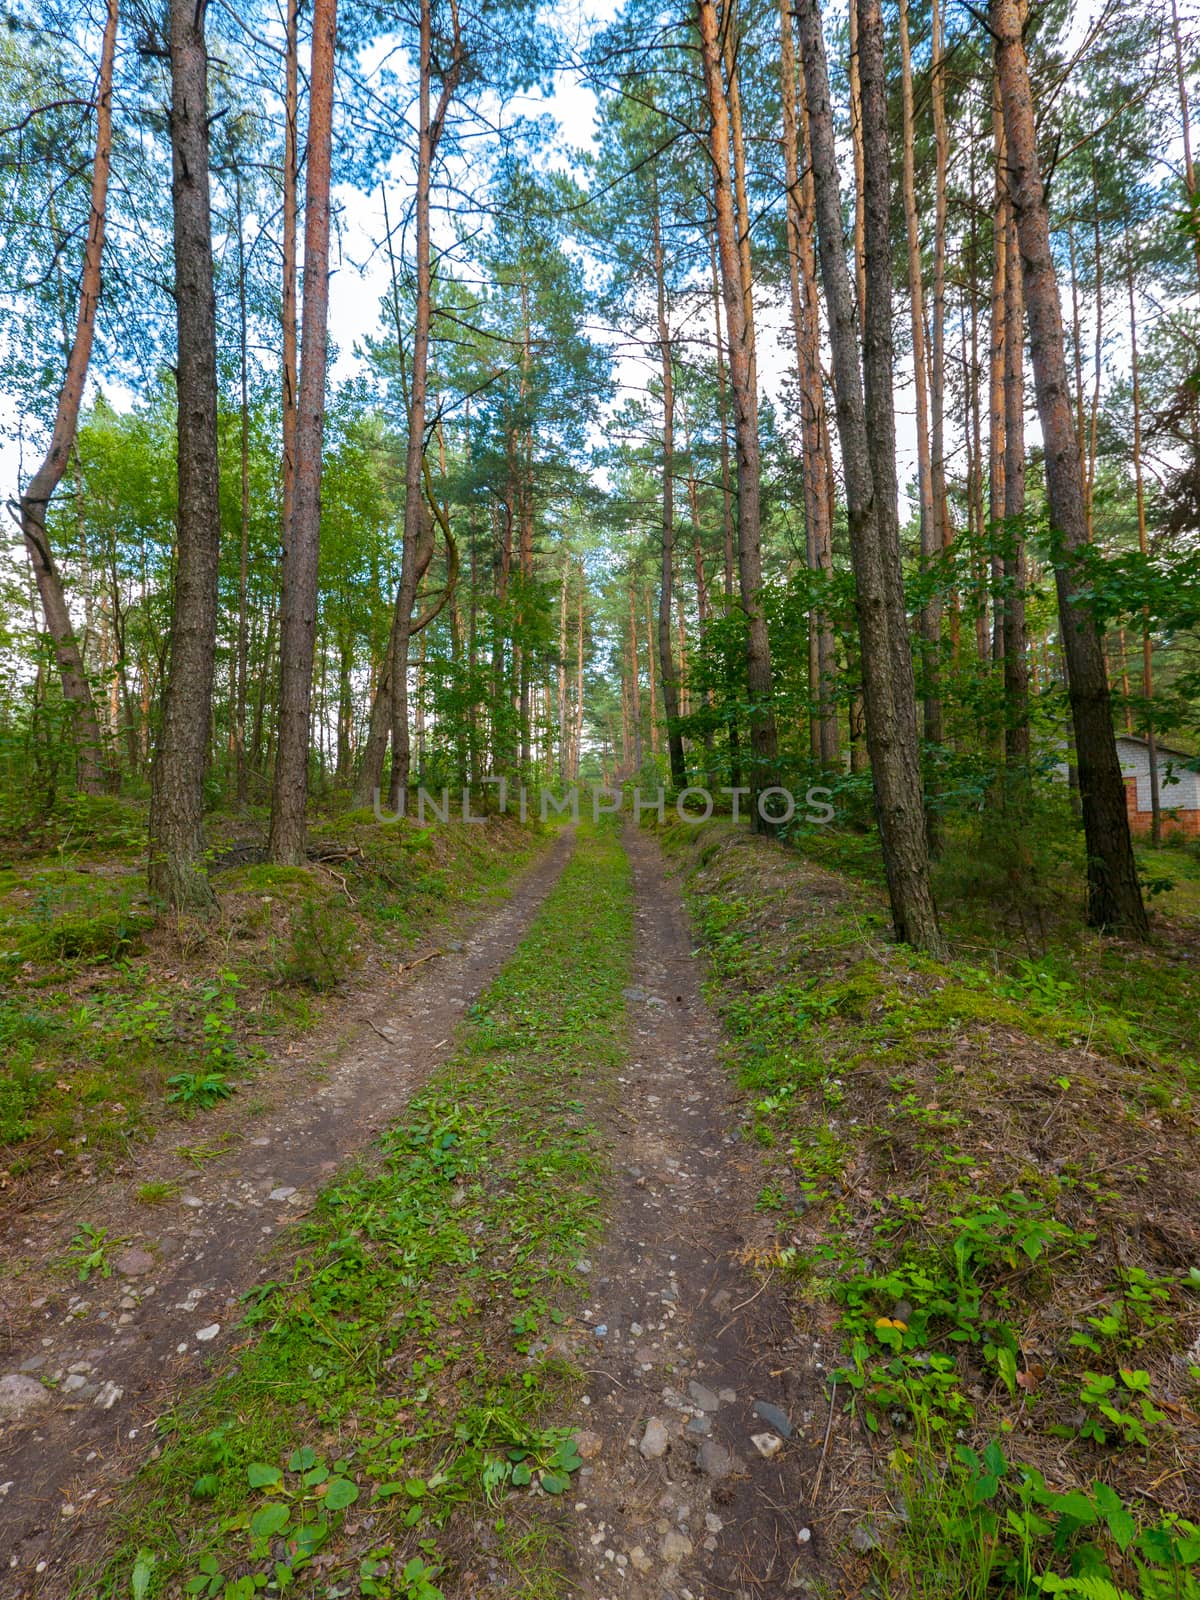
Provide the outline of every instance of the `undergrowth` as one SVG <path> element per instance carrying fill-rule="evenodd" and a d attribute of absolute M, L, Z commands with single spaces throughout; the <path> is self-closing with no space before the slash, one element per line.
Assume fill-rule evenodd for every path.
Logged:
<path fill-rule="evenodd" d="M 291 1254 L 248 1299 L 236 1362 L 159 1423 L 161 1453 L 129 1488 L 114 1520 L 118 1544 L 102 1568 L 80 1579 L 80 1595 L 205 1595 L 237 1600 L 255 1594 L 363 1595 L 438 1600 L 444 1573 L 499 1563 L 516 1591 L 531 1596 L 559 1593 L 555 1552 L 530 1504 L 564 1494 L 581 1462 L 565 1419 L 578 1382 L 560 1332 L 582 1287 L 582 1255 L 600 1227 L 605 1157 L 592 1109 L 611 1092 L 624 1052 L 624 1001 L 633 939 L 628 865 L 613 832 L 584 832 L 574 858 L 497 980 L 469 1012 L 453 1052 L 374 1151 L 324 1189 Z"/>
<path fill-rule="evenodd" d="M 220 909 L 212 922 L 161 916 L 147 898 L 143 862 L 145 823 L 142 808 L 120 800 L 79 800 L 68 803 L 9 852 L 0 878 L 0 1189 L 50 1167 L 90 1176 L 109 1165 L 167 1114 L 204 1111 L 231 1097 L 255 1070 L 274 1035 L 302 1030 L 315 1021 L 322 995 L 346 988 L 362 967 L 395 959 L 460 903 L 499 891 L 535 846 L 535 830 L 494 819 L 483 827 L 449 826 L 443 830 L 377 825 L 370 813 L 352 813 L 313 831 L 316 847 L 337 859 L 300 868 L 238 863 L 246 849 L 226 836 L 232 824 L 214 817 L 213 883 Z"/>
<path fill-rule="evenodd" d="M 1200 1499 L 1191 1467 L 1200 1439 L 1200 1138 L 1191 1103 L 1198 1065 L 1174 1032 L 1143 1029 L 1138 1008 L 1159 981 L 1152 952 L 1136 968 L 1132 1006 L 1085 987 L 1109 954 L 1098 950 L 1086 973 L 1042 959 L 983 965 L 976 953 L 985 929 L 954 941 L 967 958 L 938 964 L 890 942 L 879 892 L 720 824 L 702 830 L 667 828 L 665 838 L 691 868 L 692 910 L 711 964 L 711 994 L 721 1012 L 771 1176 L 759 1205 L 779 1229 L 775 1259 L 796 1282 L 800 1319 L 835 1324 L 842 1351 L 836 1393 L 880 1486 L 868 1544 L 878 1593 L 924 1597 L 1067 1594 L 1102 1600 L 1200 1597 Z"/>

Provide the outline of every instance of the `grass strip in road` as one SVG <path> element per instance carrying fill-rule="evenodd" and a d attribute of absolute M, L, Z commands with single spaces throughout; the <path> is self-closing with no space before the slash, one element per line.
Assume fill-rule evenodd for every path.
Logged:
<path fill-rule="evenodd" d="M 633 936 L 629 866 L 614 831 L 584 829 L 562 877 L 496 981 L 470 1010 L 455 1049 L 368 1159 L 323 1190 L 291 1260 L 253 1294 L 235 1362 L 161 1422 L 162 1454 L 133 1481 L 110 1528 L 110 1549 L 78 1591 L 109 1596 L 199 1595 L 240 1600 L 256 1595 L 384 1596 L 437 1600 L 445 1573 L 474 1595 L 503 1580 L 505 1594 L 550 1595 L 559 1590 L 549 1500 L 567 1491 L 580 1462 L 566 1420 L 579 1377 L 555 1344 L 556 1326 L 569 1320 L 587 1270 L 584 1254 L 602 1226 L 607 1156 L 594 1114 L 612 1092 L 625 1054 L 624 988 L 629 980 Z"/>

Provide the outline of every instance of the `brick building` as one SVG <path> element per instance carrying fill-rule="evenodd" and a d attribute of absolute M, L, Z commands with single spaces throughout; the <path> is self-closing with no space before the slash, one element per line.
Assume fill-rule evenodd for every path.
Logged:
<path fill-rule="evenodd" d="M 1191 769 L 1197 764 L 1197 758 L 1160 742 L 1157 746 L 1157 764 L 1163 837 L 1180 836 L 1200 838 L 1200 772 Z M 1145 739 L 1120 733 L 1116 742 L 1125 782 L 1127 813 L 1134 836 L 1150 835 L 1152 819 L 1149 749 Z"/>

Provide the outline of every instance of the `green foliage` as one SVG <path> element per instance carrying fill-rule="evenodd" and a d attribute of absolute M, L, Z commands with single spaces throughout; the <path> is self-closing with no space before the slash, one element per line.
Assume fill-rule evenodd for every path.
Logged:
<path fill-rule="evenodd" d="M 113 1268 L 109 1253 L 121 1246 L 126 1241 L 110 1237 L 107 1229 L 84 1223 L 78 1228 L 71 1241 L 70 1249 L 61 1264 L 64 1269 L 74 1273 L 78 1282 L 85 1283 L 95 1274 L 106 1279 L 111 1276 Z"/>
<path fill-rule="evenodd" d="M 303 985 L 317 991 L 335 989 L 348 975 L 356 961 L 356 930 L 353 922 L 339 902 L 311 894 L 306 896 L 292 910 L 289 917 L 289 945 L 287 953 L 278 963 L 279 976 L 285 981 Z"/>
<path fill-rule="evenodd" d="M 994 1594 L 1085 1593 L 1168 1597 L 1200 1594 L 1198 1531 L 1156 1508 L 1147 1481 L 1173 1455 L 1167 1355 L 1186 1344 L 1191 1321 L 1179 1314 L 1193 1277 L 1113 1254 L 1100 1220 L 1128 1216 L 1128 1201 L 1105 1191 L 1106 1148 L 1091 1119 L 1141 1115 L 1141 1105 L 1179 1107 L 1183 1085 L 1166 1055 L 1162 1015 L 1148 1041 L 1116 1008 L 1097 995 L 1073 942 L 1030 956 L 1018 941 L 1007 963 L 986 969 L 969 964 L 983 910 L 957 924 L 967 958 L 940 964 L 874 941 L 873 894 L 794 860 L 785 874 L 774 846 L 749 849 L 718 824 L 707 841 L 669 828 L 666 842 L 697 861 L 694 907 L 736 1064 L 753 1097 L 749 1130 L 767 1150 L 773 1178 L 760 1204 L 778 1213 L 787 1242 L 772 1263 L 839 1310 L 845 1351 L 835 1391 L 886 1451 L 886 1477 L 903 1511 L 875 1561 L 886 1594 L 990 1600 Z M 1004 1082 L 1003 1116 L 1019 1129 L 1011 1060 L 1024 1062 L 1038 1143 L 1053 1124 L 1065 1159 L 1025 1161 L 1016 1182 L 1014 1152 L 999 1149 L 987 1102 Z M 1171 964 L 1122 949 L 1121 969 L 1137 1015 L 1174 982 Z M 1049 1488 L 1035 1465 L 1010 1466 L 999 1444 L 982 1442 L 997 1432 L 1056 1462 L 1057 1484 Z M 1099 1475 L 1118 1465 L 1139 1488 L 1116 1493 Z M 1071 1135 L 1074 1113 L 1096 1147 L 1085 1152 Z M 1080 1053 L 1058 1071 L 1058 1046 Z M 1097 1281 L 1102 1258 L 1113 1277 Z"/>

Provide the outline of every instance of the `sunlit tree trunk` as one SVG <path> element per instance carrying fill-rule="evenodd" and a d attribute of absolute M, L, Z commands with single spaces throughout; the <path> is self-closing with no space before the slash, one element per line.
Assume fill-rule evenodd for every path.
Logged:
<path fill-rule="evenodd" d="M 1005 755 L 1008 765 L 1027 779 L 1030 750 L 1029 695 L 1025 605 L 1026 571 L 1024 531 L 1025 501 L 1024 382 L 1024 312 L 1020 262 L 1015 219 L 1009 206 L 1004 243 L 1006 255 L 1004 325 L 1004 438 L 1005 442 L 1003 572 L 1003 672 L 1005 695 Z"/>
<path fill-rule="evenodd" d="M 786 223 L 793 324 L 799 388 L 806 525 L 806 562 L 810 571 L 830 576 L 832 568 L 832 492 L 824 457 L 825 410 L 820 355 L 820 334 L 813 238 L 813 199 L 808 147 L 806 99 L 802 82 L 798 93 L 791 10 L 788 0 L 780 0 L 782 122 L 787 194 Z M 834 707 L 836 668 L 832 627 L 823 608 L 814 608 L 809 615 L 810 750 L 814 760 L 827 769 L 837 768 L 840 761 L 837 719 Z M 801 143 L 805 154 L 803 178 L 800 169 Z"/>
<path fill-rule="evenodd" d="M 1171 0 L 1172 35 L 1178 92 L 1180 103 L 1186 196 L 1195 218 L 1197 206 L 1197 186 L 1191 146 L 1190 111 L 1181 34 L 1176 0 Z M 1200 278 L 1200 226 L 1193 225 L 1193 244 L 1198 276 Z"/>
<path fill-rule="evenodd" d="M 867 3 L 857 18 L 862 58 L 864 142 L 867 148 L 864 237 L 868 248 L 868 350 L 864 366 L 871 366 L 870 413 L 859 359 L 856 309 L 843 236 L 833 113 L 818 0 L 800 0 L 797 9 L 803 67 L 806 79 L 820 254 L 833 357 L 837 419 L 845 474 L 860 643 L 867 739 L 894 926 L 899 939 L 935 951 L 941 944 L 930 883 L 917 743 L 915 695 L 901 582 L 893 462 L 889 476 L 881 454 L 892 442 L 894 424 L 889 427 L 890 388 L 879 388 L 885 369 L 890 384 L 890 264 L 886 238 L 889 205 L 886 136 L 881 33 L 877 8 Z M 884 466 L 883 483 L 876 481 L 876 465 Z M 878 428 L 883 436 L 872 441 L 868 433 Z"/>
<path fill-rule="evenodd" d="M 721 473 L 723 552 L 723 591 L 726 615 L 732 613 L 734 589 L 734 514 L 729 439 L 728 399 L 722 327 L 721 293 L 717 247 L 714 201 L 713 223 L 709 235 L 720 436 L 720 467 Z M 741 785 L 740 735 L 735 703 L 736 684 L 727 685 L 727 734 L 730 758 L 730 782 L 737 787 Z"/>
<path fill-rule="evenodd" d="M 47 632 L 52 640 L 64 698 L 72 710 L 77 756 L 77 783 L 82 792 L 95 795 L 111 785 L 94 698 L 68 605 L 65 589 L 50 544 L 46 526 L 48 507 L 72 456 L 91 355 L 102 284 L 102 261 L 112 146 L 112 88 L 118 21 L 118 0 L 108 0 L 96 96 L 97 131 L 77 316 L 47 454 L 19 497 L 19 518 L 23 539 L 37 586 Z"/>
<path fill-rule="evenodd" d="M 239 476 L 240 498 L 238 592 L 235 700 L 233 722 L 235 773 L 235 797 L 244 806 L 248 797 L 248 771 L 246 755 L 246 730 L 249 634 L 248 599 L 249 528 L 250 518 L 248 314 L 243 202 L 240 172 L 234 171 L 238 265 L 239 350 Z"/>
<path fill-rule="evenodd" d="M 914 374 L 921 556 L 927 584 L 939 558 L 942 546 L 935 506 L 929 430 L 929 407 L 922 254 L 915 179 L 915 122 L 907 0 L 899 0 L 898 16 L 901 65 L 902 137 L 902 195 L 906 223 L 907 261 Z M 932 749 L 942 745 L 942 710 L 938 685 L 941 632 L 941 605 L 939 595 L 931 588 L 922 606 L 919 619 L 924 687 L 923 712 L 925 741 Z M 931 848 L 937 849 L 940 832 L 935 811 L 931 808 L 926 819 Z"/>
<path fill-rule="evenodd" d="M 678 789 L 686 785 L 686 769 L 682 736 L 680 731 L 679 678 L 674 663 L 671 639 L 674 572 L 675 521 L 674 514 L 674 366 L 666 306 L 665 272 L 656 187 L 651 217 L 653 258 L 656 280 L 656 321 L 663 390 L 661 558 L 658 616 L 658 645 L 671 780 Z"/>
<path fill-rule="evenodd" d="M 1142 446 L 1142 407 L 1133 257 L 1128 231 L 1126 226 L 1126 275 L 1129 311 L 1133 424 L 1133 455 L 1139 546 L 1142 556 L 1148 555 L 1148 542 Z M 1145 704 L 1145 734 L 1147 742 L 1152 823 L 1152 843 L 1157 848 L 1161 842 L 1161 804 L 1157 744 L 1153 713 L 1153 697 L 1154 687 L 1149 607 L 1143 609 L 1142 630 L 1142 693 Z"/>
<path fill-rule="evenodd" d="M 312 684 L 317 612 L 321 485 L 326 386 L 333 88 L 337 17 L 336 0 L 314 0 L 305 204 L 305 239 L 301 360 L 297 407 L 295 492 L 291 519 L 284 543 L 280 611 L 280 703 L 269 846 L 271 860 L 297 866 L 305 860 Z"/>
<path fill-rule="evenodd" d="M 287 0 L 284 49 L 285 59 L 282 272 L 281 332 L 282 336 L 281 376 L 282 380 L 282 533 L 285 540 L 291 520 L 295 483 L 298 374 L 297 283 L 299 140 L 298 56 L 299 52 L 299 0 Z"/>
<path fill-rule="evenodd" d="M 772 679 L 770 649 L 761 598 L 760 451 L 759 446 L 753 320 L 748 318 L 749 284 L 745 277 L 748 254 L 748 217 L 742 217 L 747 236 L 745 250 L 739 243 L 730 160 L 731 138 L 729 111 L 723 81 L 715 0 L 698 0 L 697 8 L 706 91 L 712 125 L 711 146 L 715 184 L 715 215 L 728 335 L 729 374 L 734 404 L 737 457 L 738 559 L 742 605 L 747 624 L 747 685 L 750 701 L 751 744 L 754 764 L 749 783 L 754 797 L 773 783 L 778 741 L 772 706 Z M 755 825 L 766 828 L 755 803 L 753 813 Z"/>
<path fill-rule="evenodd" d="M 629 590 L 630 662 L 631 686 L 631 706 L 633 737 L 633 772 L 636 777 L 642 767 L 642 715 L 640 673 L 640 663 L 635 590 L 631 580 Z"/>
<path fill-rule="evenodd" d="M 418 152 L 414 214 L 416 297 L 410 371 L 408 430 L 405 464 L 405 494 L 402 563 L 394 616 L 395 664 L 391 684 L 392 758 L 389 800 L 394 809 L 399 807 L 409 782 L 410 742 L 408 719 L 408 664 L 413 612 L 418 585 L 423 505 L 422 465 L 424 456 L 430 334 L 432 315 L 431 198 L 433 162 L 443 130 L 446 114 L 462 71 L 462 49 L 455 10 L 454 34 L 436 108 L 432 100 L 433 51 L 432 28 L 432 0 L 420 0 L 418 115 Z"/>

